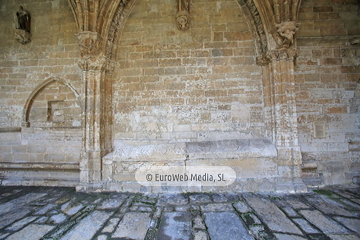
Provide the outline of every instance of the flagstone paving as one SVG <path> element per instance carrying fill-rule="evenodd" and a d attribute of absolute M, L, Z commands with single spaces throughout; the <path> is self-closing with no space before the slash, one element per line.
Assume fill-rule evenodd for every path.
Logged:
<path fill-rule="evenodd" d="M 43 239 L 79 239 L 83 240 L 92 239 L 98 240 L 117 239 L 180 239 L 203 240 L 227 239 L 231 240 L 240 239 L 246 240 L 255 239 L 278 239 L 282 240 L 311 239 L 317 240 L 338 239 L 360 239 L 360 185 L 342 185 L 329 187 L 300 194 L 252 193 L 193 193 L 179 194 L 115 193 L 80 193 L 71 188 L 41 187 L 8 187 L 0 186 L 0 239 L 18 239 L 22 240 Z"/>

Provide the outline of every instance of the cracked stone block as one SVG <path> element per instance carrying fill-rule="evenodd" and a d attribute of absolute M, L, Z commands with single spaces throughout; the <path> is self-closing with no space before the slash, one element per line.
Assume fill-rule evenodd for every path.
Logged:
<path fill-rule="evenodd" d="M 14 208 L 16 209 L 11 211 L 4 214 L 2 214 L 0 220 L 0 229 L 8 225 L 9 225 L 18 220 L 29 214 L 32 211 L 28 208 L 22 208 L 18 209 Z"/>
<path fill-rule="evenodd" d="M 191 239 L 191 214 L 188 212 L 165 212 L 162 217 L 159 228 L 158 233 L 157 239 L 167 240 L 168 239 Z"/>
<path fill-rule="evenodd" d="M 146 234 L 148 227 L 149 229 L 151 217 L 150 219 L 150 213 L 131 212 L 127 212 L 129 213 L 126 213 L 121 221 L 118 226 L 115 232 L 112 236 L 114 238 L 122 238 L 139 239 L 144 239 L 146 235 Z"/>
<path fill-rule="evenodd" d="M 205 222 L 211 239 L 214 240 L 232 239 L 247 240 L 254 239 L 252 235 L 249 232 L 245 225 L 235 212 L 208 212 L 204 214 L 205 218 Z"/>

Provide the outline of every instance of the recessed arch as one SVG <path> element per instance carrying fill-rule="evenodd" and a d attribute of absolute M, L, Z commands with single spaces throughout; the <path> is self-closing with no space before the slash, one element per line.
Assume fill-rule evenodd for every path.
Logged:
<path fill-rule="evenodd" d="M 79 95 L 77 91 L 67 82 L 59 78 L 52 77 L 47 79 L 40 84 L 36 87 L 35 88 L 29 96 L 25 104 L 23 112 L 23 127 L 30 127 L 30 112 L 35 99 L 41 91 L 47 87 L 48 86 L 55 82 L 57 82 L 69 88 L 73 94 L 74 94 L 79 106 L 81 107 L 82 105 L 79 99 Z"/>

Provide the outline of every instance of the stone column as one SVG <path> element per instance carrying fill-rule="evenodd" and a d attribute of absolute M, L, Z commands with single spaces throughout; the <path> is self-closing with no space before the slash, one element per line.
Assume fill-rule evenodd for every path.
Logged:
<path fill-rule="evenodd" d="M 79 43 L 82 57 L 78 63 L 82 70 L 84 100 L 83 125 L 83 141 L 82 152 L 80 162 L 80 184 L 77 188 L 78 191 L 94 190 L 101 187 L 102 158 L 109 150 L 109 144 L 105 139 L 107 125 L 103 123 L 108 117 L 107 112 L 109 109 L 106 105 L 107 100 L 105 82 L 105 71 L 108 66 L 110 61 L 104 56 L 102 49 L 102 40 L 98 33 L 85 31 L 78 34 Z"/>
<path fill-rule="evenodd" d="M 292 48 L 283 48 L 270 51 L 258 59 L 258 64 L 263 66 L 264 103 L 265 111 L 265 120 L 269 135 L 276 146 L 278 151 L 278 172 L 279 176 L 278 185 L 278 191 L 291 192 L 299 192 L 306 191 L 306 187 L 301 179 L 301 167 L 302 159 L 298 139 L 298 131 L 295 94 L 294 62 L 297 55 L 297 50 Z"/>

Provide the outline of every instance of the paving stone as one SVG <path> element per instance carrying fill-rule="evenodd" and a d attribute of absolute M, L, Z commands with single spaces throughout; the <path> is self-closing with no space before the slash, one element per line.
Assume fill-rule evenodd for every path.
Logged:
<path fill-rule="evenodd" d="M 29 214 L 31 211 L 30 209 L 26 207 L 25 209 L 24 207 L 19 209 L 14 208 L 16 209 L 11 208 L 12 211 L 8 212 L 5 214 L 0 215 L 1 216 L 0 221 L 0 229 L 1 229 L 6 226 L 9 225 L 22 218 Z"/>
<path fill-rule="evenodd" d="M 305 219 L 299 218 L 294 218 L 293 221 L 297 223 L 300 227 L 301 229 L 307 233 L 319 233 L 319 231 L 315 229 L 315 228 L 311 226 L 309 222 L 308 223 Z"/>
<path fill-rule="evenodd" d="M 68 215 L 70 215 L 70 216 L 75 214 L 79 211 L 84 207 L 84 205 L 77 203 L 72 202 L 68 202 L 66 203 L 61 206 L 61 210 Z"/>
<path fill-rule="evenodd" d="M 185 195 L 179 194 L 161 194 L 159 197 L 158 201 L 158 205 L 184 205 L 188 204 L 188 199 Z"/>
<path fill-rule="evenodd" d="M 184 205 L 182 206 L 175 206 L 175 211 L 179 212 L 180 211 L 186 211 L 184 212 L 189 211 L 190 207 L 189 205 Z"/>
<path fill-rule="evenodd" d="M 346 227 L 352 230 L 360 235 L 360 219 L 348 218 L 340 217 L 336 217 L 334 218 Z"/>
<path fill-rule="evenodd" d="M 355 217 L 358 215 L 354 213 L 348 211 L 343 208 L 339 207 L 337 202 L 329 199 L 325 199 L 325 197 L 318 195 L 312 195 L 310 196 L 306 196 L 307 201 L 308 201 L 313 204 L 313 206 L 325 213 L 328 214 L 338 215 L 351 217 Z"/>
<path fill-rule="evenodd" d="M 44 216 L 42 217 L 41 217 L 34 222 L 36 223 L 46 223 L 48 219 L 48 217 Z"/>
<path fill-rule="evenodd" d="M 44 225 L 35 224 L 31 224 L 21 230 L 20 231 L 13 234 L 8 237 L 7 240 L 17 240 L 21 239 L 32 240 L 37 240 L 42 238 L 42 236 L 43 236 L 53 228 L 54 228 L 54 226 Z"/>
<path fill-rule="evenodd" d="M 232 239 L 235 240 L 247 240 L 254 239 L 252 235 L 249 232 L 245 225 L 235 212 L 208 212 L 204 213 L 206 225 L 211 239 L 214 240 Z"/>
<path fill-rule="evenodd" d="M 289 218 L 287 218 L 285 214 L 273 203 L 269 199 L 261 198 L 253 194 L 245 194 L 244 197 L 249 205 L 254 209 L 256 213 L 267 225 L 270 229 L 279 232 L 284 232 L 297 234 L 301 235 L 302 233 L 296 226 L 295 224 L 291 222 Z"/>
<path fill-rule="evenodd" d="M 161 207 L 157 207 L 155 213 L 153 215 L 154 218 L 159 218 L 160 217 L 163 210 L 163 208 Z"/>
<path fill-rule="evenodd" d="M 120 218 L 111 218 L 108 222 L 108 223 L 104 228 L 102 231 L 103 232 L 113 232 L 116 226 L 120 220 Z"/>
<path fill-rule="evenodd" d="M 56 206 L 57 206 L 57 205 L 50 203 L 48 204 L 34 213 L 34 215 L 43 215 L 48 212 L 48 211 L 52 209 Z"/>
<path fill-rule="evenodd" d="M 150 213 L 149 213 L 130 212 L 126 213 L 121 221 L 118 226 L 115 232 L 112 236 L 114 238 L 121 238 L 140 239 L 144 239 L 146 235 L 147 230 L 150 224 Z"/>
<path fill-rule="evenodd" d="M 152 212 L 153 210 L 153 208 L 148 206 L 133 206 L 129 209 L 132 211 L 147 212 Z"/>
<path fill-rule="evenodd" d="M 72 240 L 85 239 L 91 239 L 97 231 L 99 229 L 100 229 L 106 220 L 111 216 L 112 212 L 96 211 L 95 211 L 80 221 L 77 225 L 61 238 L 63 240 L 69 240 L 74 239 Z"/>
<path fill-rule="evenodd" d="M 348 234 L 349 232 L 344 228 L 332 220 L 329 219 L 325 217 L 322 213 L 317 210 L 301 210 L 300 213 L 302 215 L 310 222 L 317 227 L 323 232 L 325 233 L 329 233 Z"/>
<path fill-rule="evenodd" d="M 194 240 L 208 240 L 208 236 L 206 232 L 202 231 L 195 231 L 194 234 Z"/>
<path fill-rule="evenodd" d="M 61 214 L 57 214 L 50 217 L 49 222 L 51 224 L 56 224 L 61 223 L 67 219 L 67 216 L 65 214 L 59 213 Z"/>
<path fill-rule="evenodd" d="M 252 213 L 244 213 L 246 214 L 241 214 L 242 219 L 243 219 L 248 226 L 255 224 L 259 225 L 262 224 L 260 220 Z"/>
<path fill-rule="evenodd" d="M 233 204 L 233 205 L 238 212 L 243 213 L 250 212 L 252 211 L 248 206 L 246 203 L 242 202 L 237 202 Z"/>
<path fill-rule="evenodd" d="M 204 203 L 211 202 L 211 200 L 209 196 L 210 195 L 204 194 L 194 194 L 189 196 L 191 204 L 192 203 Z"/>
<path fill-rule="evenodd" d="M 202 205 L 200 206 L 202 211 L 206 212 L 207 211 L 232 211 L 234 210 L 231 204 L 211 203 L 213 204 Z"/>
<path fill-rule="evenodd" d="M 198 216 L 194 218 L 193 221 L 194 229 L 200 229 L 205 230 L 206 228 L 205 223 L 204 225 L 203 219 L 199 216 Z"/>
<path fill-rule="evenodd" d="M 29 216 L 31 217 L 26 217 L 14 223 L 10 226 L 7 228 L 6 229 L 6 230 L 15 231 L 19 230 L 20 229 L 29 223 L 35 220 L 38 217 L 33 217 Z"/>
<path fill-rule="evenodd" d="M 216 194 L 212 195 L 212 198 L 214 202 L 227 202 L 228 200 L 228 199 L 225 194 Z"/>
<path fill-rule="evenodd" d="M 291 199 L 287 199 L 286 202 L 291 205 L 294 209 L 308 209 L 311 207 L 309 206 L 297 199 L 293 199 L 295 198 Z"/>
<path fill-rule="evenodd" d="M 286 212 L 286 214 L 290 217 L 299 217 L 299 215 L 293 208 L 289 207 L 282 207 L 281 209 Z"/>
<path fill-rule="evenodd" d="M 17 198 L 5 203 L 1 204 L 0 205 L 0 215 L 4 215 L 3 214 L 8 212 L 15 208 L 18 208 L 22 206 L 29 205 L 29 203 L 42 197 L 46 195 L 46 193 L 30 193 L 18 198 Z"/>
<path fill-rule="evenodd" d="M 102 202 L 97 208 L 100 209 L 110 209 L 117 208 L 124 202 L 125 198 L 120 198 L 118 199 L 107 199 Z"/>
<path fill-rule="evenodd" d="M 105 235 L 101 235 L 97 237 L 97 240 L 106 240 L 109 238 Z"/>
<path fill-rule="evenodd" d="M 276 235 L 277 240 L 306 240 L 306 238 L 294 235 L 284 234 L 278 233 L 274 233 L 275 237 Z"/>
<path fill-rule="evenodd" d="M 358 236 L 354 235 L 339 235 L 329 234 L 328 236 L 333 240 L 359 240 L 360 238 Z"/>
<path fill-rule="evenodd" d="M 191 239 L 191 214 L 188 212 L 165 212 L 162 216 L 158 232 L 157 239 L 167 240 L 168 239 L 181 239 L 185 240 L 187 239 Z"/>

